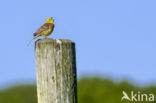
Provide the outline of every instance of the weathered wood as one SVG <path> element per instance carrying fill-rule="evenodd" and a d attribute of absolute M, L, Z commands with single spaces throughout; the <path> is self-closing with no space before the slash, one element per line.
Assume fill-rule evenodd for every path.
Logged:
<path fill-rule="evenodd" d="M 75 50 L 75 43 L 69 40 L 51 39 L 43 39 L 41 40 L 36 41 L 35 46 L 36 55 L 36 59 L 37 79 L 37 87 L 38 103 L 77 103 L 77 89 L 76 70 Z"/>

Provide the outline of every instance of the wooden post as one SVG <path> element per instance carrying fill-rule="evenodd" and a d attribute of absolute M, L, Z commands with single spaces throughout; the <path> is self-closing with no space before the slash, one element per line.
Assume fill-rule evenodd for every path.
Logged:
<path fill-rule="evenodd" d="M 77 89 L 76 70 L 75 50 L 75 43 L 69 40 L 51 39 L 43 39 L 41 40 L 36 41 L 35 45 L 36 55 L 36 59 L 37 79 L 37 87 L 38 103 L 77 103 Z"/>

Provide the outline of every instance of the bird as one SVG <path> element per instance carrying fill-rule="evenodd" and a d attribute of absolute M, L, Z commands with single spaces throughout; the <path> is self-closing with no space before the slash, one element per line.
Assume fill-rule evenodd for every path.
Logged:
<path fill-rule="evenodd" d="M 53 32 L 54 28 L 54 19 L 52 17 L 48 17 L 46 20 L 45 24 L 44 24 L 32 35 L 34 36 L 32 40 L 28 43 L 28 45 L 35 39 L 40 36 L 45 37 L 45 38 L 51 34 Z"/>

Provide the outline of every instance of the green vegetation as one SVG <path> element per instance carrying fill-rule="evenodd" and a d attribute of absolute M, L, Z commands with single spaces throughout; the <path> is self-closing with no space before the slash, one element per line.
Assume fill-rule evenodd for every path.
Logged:
<path fill-rule="evenodd" d="M 32 85 L 19 85 L 21 86 L 17 86 L 13 87 L 0 91 L 0 103 L 37 103 L 37 98 L 36 100 L 37 96 L 36 91 L 36 86 Z"/>
<path fill-rule="evenodd" d="M 139 90 L 141 95 L 141 93 L 145 94 L 145 93 L 149 94 L 153 93 L 156 97 L 156 86 L 140 87 L 135 86 L 125 81 L 118 83 L 114 82 L 110 80 L 99 78 L 83 78 L 78 81 L 78 103 L 132 103 L 134 102 L 129 102 L 128 100 L 124 100 L 121 102 L 122 95 L 123 97 L 122 91 L 124 91 L 130 96 L 131 91 L 133 91 L 137 94 Z M 6 89 L 0 91 L 0 103 L 37 103 L 36 86 L 32 85 L 19 85 L 21 86 L 16 86 Z M 155 102 L 151 102 L 152 103 L 156 103 L 156 100 L 154 97 L 155 101 Z M 143 103 L 143 102 L 136 102 L 139 103 Z M 149 102 L 147 102 L 147 103 L 151 103 Z"/>
<path fill-rule="evenodd" d="M 143 88 L 135 86 L 125 81 L 123 81 L 119 83 L 114 82 L 110 80 L 99 78 L 82 78 L 78 83 L 78 102 L 80 103 L 133 103 L 127 100 L 124 100 L 121 102 L 122 95 L 123 97 L 122 91 L 125 91 L 129 96 L 131 95 L 131 91 L 134 91 L 136 94 L 139 91 L 144 94 L 145 93 L 149 94 L 152 93 L 156 96 L 156 86 L 142 87 Z M 143 103 L 143 102 L 136 102 L 139 103 Z M 155 103 L 156 103 L 156 99 L 155 98 Z M 148 103 L 150 102 L 146 102 Z M 147 103 L 145 102 L 144 103 Z"/>

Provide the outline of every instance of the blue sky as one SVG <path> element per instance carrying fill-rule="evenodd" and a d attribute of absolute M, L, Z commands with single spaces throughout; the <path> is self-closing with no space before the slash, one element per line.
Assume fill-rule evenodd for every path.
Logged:
<path fill-rule="evenodd" d="M 29 46 L 27 48 L 27 44 L 32 38 L 33 33 L 44 23 L 47 17 L 55 17 L 55 29 L 52 36 L 51 34 L 48 38 L 65 39 L 69 39 L 73 40 L 76 44 L 77 62 L 77 73 L 79 77 L 81 76 L 94 75 L 106 77 L 110 77 L 116 79 L 129 79 L 141 83 L 156 83 L 156 39 L 156 14 L 155 12 L 156 8 L 155 3 L 156 5 L 156 0 L 74 0 L 68 0 L 64 1 L 54 0 L 56 1 L 48 0 L 27 0 L 23 1 L 19 0 L 14 0 L 12 1 L 6 0 L 0 2 L 0 29 L 1 27 L 0 33 L 1 37 L 0 44 L 1 49 L 0 52 L 0 86 L 16 82 L 35 81 L 36 75 L 35 65 L 35 61 L 34 42 Z"/>

